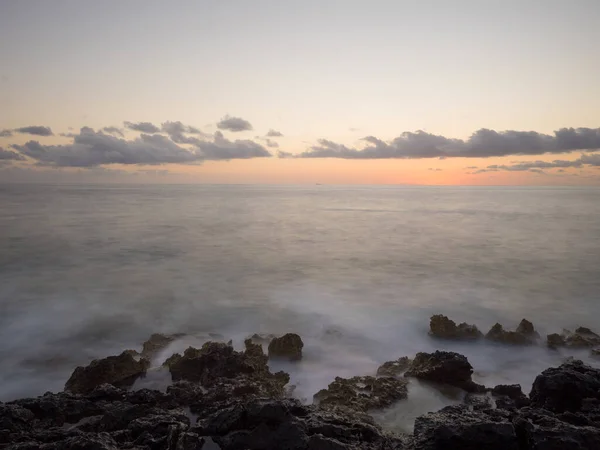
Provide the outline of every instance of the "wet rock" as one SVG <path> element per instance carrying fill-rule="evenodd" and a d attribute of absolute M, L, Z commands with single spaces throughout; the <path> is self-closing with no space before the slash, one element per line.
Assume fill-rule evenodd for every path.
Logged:
<path fill-rule="evenodd" d="M 464 403 L 469 406 L 474 410 L 487 410 L 493 408 L 494 403 L 491 397 L 486 394 L 469 393 L 465 396 Z"/>
<path fill-rule="evenodd" d="M 90 392 L 100 385 L 107 383 L 119 387 L 130 387 L 134 383 L 136 379 L 145 374 L 149 364 L 148 360 L 142 359 L 138 361 L 130 354 L 124 352 L 118 356 L 110 356 L 106 358 L 92 361 L 88 366 L 84 367 L 81 366 L 77 367 L 65 385 L 65 389 L 74 393 L 86 393 Z"/>
<path fill-rule="evenodd" d="M 475 325 L 471 325 L 464 323 L 457 325 L 454 321 L 443 315 L 435 315 L 430 318 L 430 335 L 438 338 L 460 340 L 474 340 L 482 338 L 483 334 L 478 329 Z"/>
<path fill-rule="evenodd" d="M 581 410 L 585 399 L 593 399 L 600 400 L 600 369 L 593 368 L 584 364 L 580 361 L 574 360 L 563 364 L 557 368 L 550 368 L 543 371 L 534 381 L 530 395 L 531 405 L 540 408 L 544 408 L 550 411 L 557 412 L 569 411 L 574 412 Z"/>
<path fill-rule="evenodd" d="M 413 377 L 424 380 L 442 384 L 446 384 L 461 388 L 468 392 L 484 392 L 486 388 L 473 382 L 471 376 L 473 372 L 473 368 L 465 356 L 452 352 L 437 351 L 433 353 L 427 353 L 421 352 L 416 355 L 404 377 Z"/>
<path fill-rule="evenodd" d="M 471 411 L 467 405 L 456 405 L 444 408 L 437 412 L 426 414 L 417 418 L 415 422 L 414 431 L 415 448 L 421 450 L 476 450 L 480 449 L 491 450 L 520 450 L 514 426 L 509 420 L 499 416 L 492 416 L 480 411 Z"/>
<path fill-rule="evenodd" d="M 18 432 L 26 430 L 31 426 L 31 424 L 35 417 L 33 413 L 28 409 L 24 408 L 19 405 L 11 404 L 0 404 L 0 430 L 7 430 L 11 432 Z"/>
<path fill-rule="evenodd" d="M 169 335 L 158 333 L 156 333 L 151 335 L 149 339 L 143 343 L 143 346 L 141 354 L 142 357 L 150 360 L 151 359 L 158 354 L 158 353 L 180 337 L 185 336 L 182 334 L 173 334 Z"/>
<path fill-rule="evenodd" d="M 273 450 L 280 449 L 296 450 L 355 449 L 363 449 L 367 450 L 403 448 L 401 439 L 384 434 L 376 425 L 348 412 L 336 411 L 325 411 L 313 406 L 303 406 L 297 400 L 256 400 L 224 409 L 199 422 L 197 429 L 198 434 L 211 436 L 221 448 L 230 450 L 255 449 Z"/>
<path fill-rule="evenodd" d="M 522 320 L 519 324 L 516 330 L 516 333 L 526 336 L 527 336 L 533 339 L 539 339 L 540 335 L 539 334 L 535 329 L 534 326 L 531 322 L 526 319 L 522 319 Z"/>
<path fill-rule="evenodd" d="M 547 336 L 547 345 L 552 348 L 563 347 L 561 346 L 576 348 L 594 347 L 600 345 L 600 336 L 589 329 L 585 327 L 579 327 L 573 332 L 565 329 L 561 334 L 554 333 Z"/>
<path fill-rule="evenodd" d="M 337 377 L 327 388 L 320 391 L 314 395 L 314 400 L 320 407 L 339 406 L 345 407 L 359 411 L 367 411 L 387 407 L 400 400 L 407 398 L 407 380 L 388 377 L 357 376 L 347 379 Z"/>
<path fill-rule="evenodd" d="M 576 425 L 564 421 L 543 410 L 533 410 L 525 407 L 513 421 L 518 437 L 522 449 L 549 450 L 590 450 L 600 448 L 600 429 L 597 427 Z"/>
<path fill-rule="evenodd" d="M 515 384 L 513 385 L 498 385 L 493 388 L 491 392 L 493 396 L 497 398 L 496 403 L 497 407 L 505 409 L 521 408 L 529 405 L 531 400 L 523 393 L 520 384 Z"/>
<path fill-rule="evenodd" d="M 591 356 L 596 357 L 600 357 L 600 348 L 595 348 L 597 349 L 592 349 L 591 352 Z"/>
<path fill-rule="evenodd" d="M 411 363 L 411 359 L 405 356 L 398 359 L 398 360 L 386 362 L 379 367 L 376 374 L 379 377 L 399 377 L 407 370 Z"/>
<path fill-rule="evenodd" d="M 268 352 L 269 358 L 277 358 L 288 359 L 292 361 L 296 361 L 302 358 L 303 341 L 299 335 L 294 333 L 288 333 L 282 336 L 272 339 L 268 347 Z"/>
<path fill-rule="evenodd" d="M 249 337 L 254 343 L 263 344 L 269 344 L 276 336 L 273 334 L 260 333 L 256 333 Z"/>
<path fill-rule="evenodd" d="M 496 342 L 513 345 L 524 345 L 533 344 L 539 338 L 539 334 L 533 329 L 533 325 L 529 322 L 523 319 L 518 328 L 517 331 L 506 331 L 501 324 L 496 323 L 485 336 L 486 339 Z"/>
<path fill-rule="evenodd" d="M 561 335 L 556 333 L 551 334 L 547 335 L 547 343 L 548 347 L 554 348 L 561 347 L 566 345 L 565 337 Z"/>

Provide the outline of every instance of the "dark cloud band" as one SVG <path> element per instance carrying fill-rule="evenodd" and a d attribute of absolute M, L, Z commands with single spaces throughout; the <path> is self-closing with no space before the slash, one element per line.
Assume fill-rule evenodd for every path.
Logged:
<path fill-rule="evenodd" d="M 238 117 L 225 116 L 217 123 L 217 127 L 221 130 L 225 130 L 235 132 L 248 131 L 253 129 L 253 128 L 250 122 L 242 118 Z"/>

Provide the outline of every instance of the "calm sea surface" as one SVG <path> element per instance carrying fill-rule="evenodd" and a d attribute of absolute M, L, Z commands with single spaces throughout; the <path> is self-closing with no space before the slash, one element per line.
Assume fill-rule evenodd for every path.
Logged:
<path fill-rule="evenodd" d="M 459 351 L 469 357 L 479 381 L 489 385 L 501 382 L 521 382 L 527 393 L 536 374 L 572 354 L 594 364 L 587 353 L 551 352 L 542 346 L 526 348 L 435 342 L 427 336 L 429 315 L 441 312 L 456 320 L 477 324 L 484 332 L 497 321 L 512 329 L 525 316 L 544 334 L 582 325 L 600 331 L 600 190 L 587 188 L 337 187 L 212 186 L 108 186 L 0 185 L 0 401 L 60 390 L 75 366 L 130 348 L 136 348 L 154 332 L 182 332 L 201 343 L 209 332 L 219 333 L 239 347 L 247 334 L 297 332 L 305 339 L 305 360 L 293 366 L 277 366 L 291 372 L 297 395 L 307 401 L 336 376 L 371 374 L 383 361 L 437 348 Z M 414 383 L 407 405 L 388 411 L 382 422 L 399 423 L 422 409 L 435 409 L 451 400 Z"/>

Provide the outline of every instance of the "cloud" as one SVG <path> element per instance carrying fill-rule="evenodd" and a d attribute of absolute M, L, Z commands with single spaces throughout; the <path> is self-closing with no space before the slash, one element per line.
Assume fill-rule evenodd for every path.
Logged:
<path fill-rule="evenodd" d="M 28 126 L 14 129 L 13 131 L 20 133 L 26 134 L 30 134 L 40 136 L 52 136 L 53 133 L 50 127 L 38 126 Z"/>
<path fill-rule="evenodd" d="M 464 169 L 478 169 L 478 166 L 469 166 Z"/>
<path fill-rule="evenodd" d="M 432 171 L 441 171 L 444 169 L 438 168 L 430 168 L 427 170 Z"/>
<path fill-rule="evenodd" d="M 0 161 L 18 161 L 26 159 L 21 155 L 20 154 L 10 150 L 6 150 L 0 147 Z"/>
<path fill-rule="evenodd" d="M 126 128 L 144 133 L 156 133 L 160 131 L 158 127 L 153 124 L 149 122 L 144 122 L 134 123 L 126 121 L 123 123 Z"/>
<path fill-rule="evenodd" d="M 237 117 L 232 117 L 227 115 L 217 123 L 217 127 L 222 130 L 226 130 L 234 132 L 247 131 L 253 129 L 252 125 L 247 120 Z"/>
<path fill-rule="evenodd" d="M 117 127 L 111 126 L 107 127 L 104 127 L 102 130 L 106 133 L 121 137 L 124 137 L 124 135 L 121 129 Z"/>
<path fill-rule="evenodd" d="M 297 156 L 289 152 L 279 150 L 276 152 L 276 156 L 281 159 L 285 159 L 294 158 Z"/>
<path fill-rule="evenodd" d="M 538 174 L 547 175 L 547 173 L 540 169 L 529 169 L 529 172 L 538 173 Z"/>
<path fill-rule="evenodd" d="M 280 145 L 276 142 L 270 139 L 266 139 L 265 142 L 266 142 L 266 146 L 272 148 L 278 148 L 279 146 Z"/>
<path fill-rule="evenodd" d="M 352 148 L 324 139 L 319 140 L 317 144 L 297 156 L 303 158 L 383 159 L 390 158 L 438 158 L 461 157 L 496 157 L 512 155 L 539 155 L 547 153 L 563 153 L 578 150 L 591 150 L 600 149 L 600 129 L 580 128 L 563 128 L 555 132 L 553 136 L 531 131 L 519 131 L 511 130 L 499 132 L 487 129 L 481 129 L 472 134 L 468 140 L 455 139 L 420 131 L 403 133 L 391 141 L 386 142 L 374 136 L 367 136 L 362 139 L 367 145 L 363 149 Z"/>
<path fill-rule="evenodd" d="M 30 141 L 23 145 L 12 144 L 12 148 L 42 165 L 57 167 L 78 167 L 87 168 L 113 164 L 125 164 L 154 165 L 174 163 L 183 164 L 189 164 L 209 160 L 247 159 L 257 157 L 265 157 L 272 156 L 261 144 L 248 140 L 242 140 L 230 141 L 224 138 L 221 132 L 216 132 L 212 141 L 199 141 L 191 150 L 181 147 L 165 136 L 157 134 L 142 134 L 134 140 L 126 140 L 112 136 L 88 127 L 84 127 L 75 135 L 71 144 L 63 145 L 43 145 L 36 141 Z"/>
<path fill-rule="evenodd" d="M 204 136 L 210 136 L 205 134 L 198 129 L 194 127 L 184 125 L 181 121 L 172 122 L 168 121 L 161 124 L 161 128 L 163 132 L 167 133 L 171 139 L 176 143 L 185 144 L 190 144 L 199 145 L 200 140 L 196 138 L 187 136 L 184 134 L 196 134 Z"/>
<path fill-rule="evenodd" d="M 221 132 L 216 131 L 214 135 L 214 142 L 200 142 L 199 147 L 203 159 L 210 160 L 246 159 L 261 157 L 269 157 L 273 155 L 261 145 L 251 140 L 240 140 L 230 141 L 225 138 Z"/>
<path fill-rule="evenodd" d="M 273 129 L 270 129 L 266 135 L 268 137 L 282 137 L 283 135 L 281 132 Z"/>
<path fill-rule="evenodd" d="M 478 173 L 489 171 L 497 171 L 501 170 L 506 171 L 537 171 L 543 169 L 551 169 L 560 168 L 559 172 L 566 168 L 581 168 L 586 165 L 591 166 L 600 166 L 600 153 L 590 153 L 586 154 L 582 154 L 579 159 L 571 160 L 555 160 L 550 162 L 538 160 L 536 161 L 531 161 L 515 162 L 511 165 L 490 165 L 485 168 L 477 172 Z"/>
<path fill-rule="evenodd" d="M 4 130 L 0 130 L 0 137 L 11 137 L 13 134 L 11 130 L 7 129 L 2 129 Z"/>

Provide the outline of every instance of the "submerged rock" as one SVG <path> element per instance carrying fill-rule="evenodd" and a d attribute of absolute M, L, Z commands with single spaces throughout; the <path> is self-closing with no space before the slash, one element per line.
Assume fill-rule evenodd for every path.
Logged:
<path fill-rule="evenodd" d="M 273 338 L 269 344 L 268 349 L 268 354 L 269 358 L 277 358 L 288 359 L 292 361 L 296 361 L 302 358 L 303 341 L 299 335 L 294 333 L 288 333 L 280 337 Z"/>
<path fill-rule="evenodd" d="M 410 358 L 405 356 L 393 361 L 388 361 L 382 364 L 377 370 L 376 375 L 379 377 L 398 377 L 402 375 L 408 368 L 412 362 Z"/>
<path fill-rule="evenodd" d="M 86 393 L 90 392 L 95 388 L 105 383 L 120 387 L 127 387 L 132 386 L 136 379 L 145 374 L 149 366 L 149 361 L 145 359 L 138 360 L 126 351 L 118 356 L 110 356 L 106 358 L 94 360 L 87 366 L 83 367 L 81 366 L 77 367 L 65 385 L 65 389 L 74 393 Z"/>
<path fill-rule="evenodd" d="M 470 325 L 466 323 L 462 323 L 458 325 L 453 321 L 444 315 L 435 315 L 430 318 L 430 335 L 435 337 L 444 339 L 467 340 L 474 340 L 482 338 L 483 334 L 478 329 L 475 325 Z"/>
<path fill-rule="evenodd" d="M 327 388 L 320 391 L 314 395 L 314 402 L 323 407 L 332 406 L 343 406 L 358 411 L 362 411 L 366 412 L 370 410 L 383 408 L 391 405 L 397 401 L 407 398 L 407 380 L 388 377 L 357 376 L 347 379 L 337 377 Z"/>
<path fill-rule="evenodd" d="M 578 360 L 574 360 L 563 364 L 557 368 L 550 368 L 543 371 L 534 381 L 530 395 L 531 405 L 540 408 L 555 412 L 562 412 L 567 411 L 576 412 L 581 410 L 586 400 L 590 400 L 600 402 L 600 369 L 593 368 Z"/>
<path fill-rule="evenodd" d="M 523 318 L 516 331 L 506 331 L 501 324 L 496 323 L 485 336 L 486 339 L 497 342 L 514 345 L 527 345 L 535 343 L 539 339 L 539 335 L 535 330 L 532 323 Z"/>
<path fill-rule="evenodd" d="M 473 372 L 473 368 L 465 356 L 452 352 L 437 351 L 433 353 L 427 353 L 421 352 L 416 355 L 404 377 L 413 377 L 424 380 L 442 384 L 446 384 L 461 388 L 468 392 L 484 392 L 486 388 L 473 382 L 471 376 Z"/>

